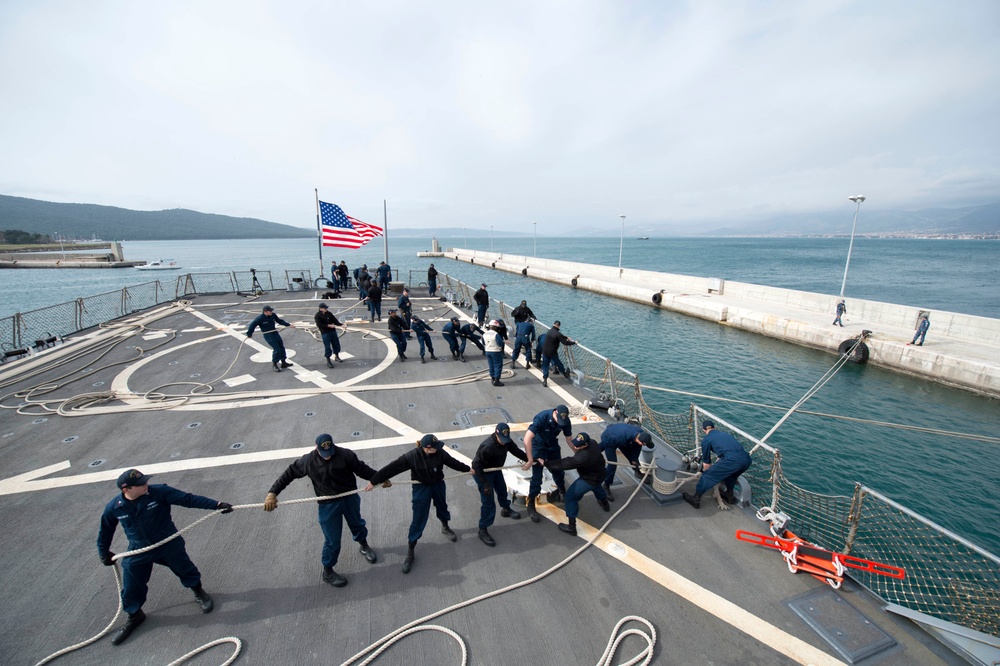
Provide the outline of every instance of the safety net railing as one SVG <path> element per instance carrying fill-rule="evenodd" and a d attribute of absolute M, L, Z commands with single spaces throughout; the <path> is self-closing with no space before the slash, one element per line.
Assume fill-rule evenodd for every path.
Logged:
<path fill-rule="evenodd" d="M 256 290 L 267 291 L 273 291 L 274 287 L 271 272 L 267 270 L 261 270 L 251 269 L 247 271 L 232 271 L 232 278 L 236 291 L 246 293 L 255 293 Z"/>
<path fill-rule="evenodd" d="M 191 273 L 178 276 L 175 289 L 175 297 L 180 298 L 184 296 L 199 294 L 213 294 L 230 293 L 238 291 L 236 287 L 235 279 L 232 273 Z M 258 275 L 264 271 L 258 271 Z"/>
<path fill-rule="evenodd" d="M 46 341 L 53 337 L 62 337 L 171 300 L 172 296 L 159 281 L 155 281 L 125 287 L 121 289 L 12 315 L 0 320 L 0 343 L 5 351 L 35 349 L 44 348 Z"/>
<path fill-rule="evenodd" d="M 849 570 L 850 576 L 886 601 L 994 636 L 1000 636 L 1000 558 L 975 545 L 867 487 L 858 484 L 852 497 L 828 495 L 810 491 L 794 483 L 784 474 L 781 453 L 711 413 L 694 405 L 684 414 L 667 414 L 653 409 L 644 400 L 638 376 L 578 342 L 561 350 L 569 374 L 595 399 L 614 406 L 617 418 L 638 421 L 644 428 L 682 454 L 700 455 L 698 424 L 707 417 L 715 421 L 717 428 L 734 436 L 750 454 L 753 462 L 744 475 L 752 489 L 752 505 L 788 515 L 791 519 L 790 527 L 799 537 L 827 549 L 904 568 L 907 574 L 901 580 L 861 570 Z M 443 274 L 438 276 L 444 291 L 454 295 L 453 303 L 474 311 L 473 288 Z M 510 307 L 501 301 L 493 301 L 490 317 L 509 321 Z M 538 336 L 548 331 L 548 325 L 534 321 Z"/>

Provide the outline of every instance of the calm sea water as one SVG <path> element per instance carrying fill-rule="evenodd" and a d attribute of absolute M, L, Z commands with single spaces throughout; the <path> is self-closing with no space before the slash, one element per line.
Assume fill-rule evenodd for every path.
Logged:
<path fill-rule="evenodd" d="M 435 260 L 436 268 L 468 283 L 486 282 L 493 297 L 512 303 L 526 299 L 543 323 L 561 319 L 566 334 L 638 374 L 643 384 L 787 407 L 794 403 L 834 364 L 835 356 L 673 313 L 448 260 Z M 994 552 L 1000 554 L 1000 445 L 794 414 L 768 441 L 782 450 L 786 473 L 800 486 L 822 493 L 850 495 L 855 481 L 866 484 Z M 883 240 L 856 239 L 845 294 L 849 296 L 1000 318 L 1000 243 L 991 241 Z M 736 239 L 625 239 L 623 266 L 726 279 L 833 294 L 839 293 L 848 241 L 841 239 Z M 1000 402 L 872 367 L 846 366 L 803 408 L 816 411 L 964 433 L 1000 436 Z M 262 240 L 192 242 L 133 242 L 125 245 L 126 259 L 172 259 L 184 266 L 182 273 L 256 269 L 273 271 L 276 286 L 285 283 L 284 269 L 319 269 L 315 240 Z M 122 270 L 0 270 L 0 317 L 155 279 L 171 285 L 176 276 Z M 759 438 L 765 434 L 783 412 L 646 391 L 644 398 L 655 410 L 683 413 L 693 400 Z M 537 239 L 537 256 L 618 266 L 619 239 Z M 415 283 L 424 280 L 428 260 L 415 258 L 418 251 L 429 250 L 430 240 L 391 240 L 389 262 L 405 281 L 412 269 Z M 355 251 L 323 250 L 326 273 L 331 259 L 376 266 L 384 255 L 380 245 Z M 532 255 L 536 244 L 531 240 L 494 239 L 494 251 Z M 440 244 L 490 250 L 490 239 L 441 238 Z"/>

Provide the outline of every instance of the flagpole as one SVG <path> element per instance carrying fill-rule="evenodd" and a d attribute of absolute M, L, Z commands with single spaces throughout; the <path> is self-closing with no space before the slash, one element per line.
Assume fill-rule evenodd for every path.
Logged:
<path fill-rule="evenodd" d="M 388 237 L 387 218 L 387 206 L 385 198 L 383 201 L 384 211 L 384 233 L 383 237 L 384 241 L 384 260 L 387 265 L 391 266 L 389 261 L 388 250 L 387 235 Z"/>
<path fill-rule="evenodd" d="M 317 235 L 320 270 L 320 278 L 324 278 L 324 266 L 322 254 L 322 236 L 320 218 L 320 213 L 318 195 L 318 189 L 314 189 L 316 204 L 316 213 Z"/>

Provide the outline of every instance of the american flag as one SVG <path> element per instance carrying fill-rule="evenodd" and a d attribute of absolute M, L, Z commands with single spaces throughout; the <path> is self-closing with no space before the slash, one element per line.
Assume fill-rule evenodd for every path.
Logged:
<path fill-rule="evenodd" d="M 368 224 L 346 215 L 339 206 L 321 201 L 319 202 L 322 227 L 322 246 L 356 249 L 366 244 L 374 237 L 383 235 L 383 228 Z"/>

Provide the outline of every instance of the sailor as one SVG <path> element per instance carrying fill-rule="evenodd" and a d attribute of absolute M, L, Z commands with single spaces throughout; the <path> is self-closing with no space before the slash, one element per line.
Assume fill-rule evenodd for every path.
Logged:
<path fill-rule="evenodd" d="M 488 327 L 488 331 L 484 333 L 484 352 L 486 356 L 492 385 L 500 387 L 505 385 L 500 381 L 503 369 L 504 340 L 499 331 L 500 325 L 497 320 L 491 320 Z"/>
<path fill-rule="evenodd" d="M 840 299 L 837 303 L 836 308 L 836 316 L 833 325 L 838 325 L 843 327 L 842 318 L 843 315 L 846 314 L 846 307 L 844 299 Z"/>
<path fill-rule="evenodd" d="M 454 359 L 459 359 L 461 351 L 459 340 L 461 333 L 461 326 L 458 317 L 452 317 L 442 328 L 442 335 L 448 343 L 451 352 Z"/>
<path fill-rule="evenodd" d="M 408 534 L 408 551 L 402 566 L 402 573 L 407 574 L 412 568 L 415 556 L 414 549 L 423 532 L 429 517 L 431 502 L 435 505 L 436 515 L 442 524 L 442 533 L 452 542 L 457 541 L 457 535 L 449 528 L 450 514 L 447 505 L 443 466 L 462 472 L 473 473 L 470 467 L 450 456 L 443 448 L 443 443 L 432 434 L 426 434 L 417 443 L 417 448 L 406 453 L 376 472 L 364 490 L 371 491 L 374 486 L 406 470 L 410 470 L 412 484 L 412 508 L 413 514 Z"/>
<path fill-rule="evenodd" d="M 404 319 L 407 329 L 411 329 L 412 317 L 412 304 L 409 295 L 409 289 L 404 287 L 402 295 L 399 298 L 396 304 Z M 412 336 L 407 335 L 407 339 Z"/>
<path fill-rule="evenodd" d="M 913 345 L 920 346 L 924 345 L 925 337 L 930 325 L 928 315 L 924 314 L 921 316 L 919 324 L 916 330 L 916 333 L 911 343 L 907 343 L 907 346 Z"/>
<path fill-rule="evenodd" d="M 367 284 L 370 280 L 370 276 L 367 271 L 367 265 L 365 263 L 360 267 L 355 269 L 354 280 L 355 278 L 355 285 L 359 290 L 359 300 L 364 300 L 371 285 Z"/>
<path fill-rule="evenodd" d="M 518 323 L 515 330 L 515 342 L 512 355 L 512 368 L 514 367 L 523 346 L 525 357 L 525 367 L 529 369 L 531 368 L 532 353 L 531 348 L 536 336 L 536 331 L 534 325 L 534 319 L 530 317 L 526 320 Z"/>
<path fill-rule="evenodd" d="M 343 362 L 339 355 L 341 348 L 339 337 L 336 329 L 341 326 L 346 334 L 347 329 L 346 325 L 342 324 L 334 314 L 330 313 L 326 303 L 320 303 L 318 306 L 318 311 L 314 316 L 315 323 L 320 333 L 324 347 L 324 356 L 326 360 L 326 364 L 329 369 L 334 367 L 331 361 L 331 355 L 337 362 Z"/>
<path fill-rule="evenodd" d="M 387 324 L 389 333 L 396 346 L 398 358 L 401 362 L 406 361 L 405 351 L 407 347 L 407 338 L 405 334 L 410 331 L 402 317 L 399 314 L 397 308 L 390 308 Z"/>
<path fill-rule="evenodd" d="M 752 461 L 750 456 L 739 442 L 732 435 L 716 430 L 714 422 L 706 419 L 702 425 L 704 436 L 701 442 L 703 472 L 693 496 L 687 493 L 682 494 L 684 500 L 696 508 L 700 508 L 700 500 L 703 494 L 721 482 L 725 482 L 720 494 L 727 503 L 735 505 L 734 487 L 739 476 L 751 466 Z M 713 450 L 718 458 L 715 463 L 710 463 Z"/>
<path fill-rule="evenodd" d="M 484 325 L 486 315 L 489 305 L 489 296 L 486 285 L 484 282 L 479 289 L 474 293 L 473 297 L 474 301 L 477 305 L 477 317 L 476 322 L 480 327 Z"/>
<path fill-rule="evenodd" d="M 321 556 L 323 581 L 335 587 L 343 587 L 349 581 L 334 570 L 340 555 L 343 522 L 346 521 L 354 541 L 359 544 L 361 554 L 371 565 L 377 561 L 377 555 L 369 545 L 367 539 L 369 532 L 361 515 L 356 476 L 370 481 L 376 471 L 359 458 L 355 452 L 344 447 L 336 447 L 330 434 L 321 434 L 315 440 L 316 448 L 293 462 L 271 486 L 264 501 L 263 511 L 272 512 L 278 505 L 277 497 L 292 481 L 308 476 L 312 483 L 317 498 L 352 493 L 343 497 L 318 500 L 318 521 L 324 536 L 324 543 Z"/>
<path fill-rule="evenodd" d="M 495 541 L 487 530 L 495 521 L 497 501 L 501 507 L 501 516 L 513 519 L 520 519 L 520 513 L 512 509 L 503 472 L 495 468 L 503 467 L 508 453 L 523 461 L 527 461 L 527 456 L 512 440 L 508 423 L 501 422 L 497 424 L 493 433 L 481 443 L 472 462 L 472 467 L 476 483 L 480 491 L 481 511 L 479 526 L 479 539 L 488 546 L 495 547 Z M 495 471 L 484 471 L 492 468 Z"/>
<path fill-rule="evenodd" d="M 344 260 L 342 260 L 337 268 L 337 274 L 339 277 L 341 291 L 345 291 L 348 287 L 348 283 L 349 269 Z"/>
<path fill-rule="evenodd" d="M 514 309 L 511 314 L 515 323 L 520 323 L 526 321 L 530 318 L 535 320 L 535 315 L 531 309 L 527 305 L 526 300 L 522 300 L 519 306 Z"/>
<path fill-rule="evenodd" d="M 610 505 L 602 483 L 605 476 L 605 461 L 596 442 L 591 439 L 588 434 L 580 432 L 568 443 L 574 455 L 570 457 L 549 460 L 544 458 L 538 461 L 553 472 L 574 469 L 578 470 L 579 477 L 565 493 L 565 512 L 568 519 L 568 524 L 559 523 L 558 530 L 576 537 L 576 521 L 579 511 L 579 500 L 588 492 L 593 492 L 601 508 L 606 512 L 610 512 Z"/>
<path fill-rule="evenodd" d="M 376 271 L 379 287 L 383 293 L 388 293 L 392 274 L 390 265 L 384 261 L 382 261 Z"/>
<path fill-rule="evenodd" d="M 564 335 L 560 330 L 561 322 L 557 320 L 553 324 L 552 328 L 544 335 L 545 339 L 542 344 L 541 367 L 543 379 L 543 386 L 547 386 L 548 371 L 551 364 L 554 364 L 557 371 L 562 374 L 568 379 L 571 379 L 568 371 L 562 363 L 559 357 L 558 351 L 560 343 L 566 346 L 576 345 L 576 342 Z"/>
<path fill-rule="evenodd" d="M 231 504 L 181 491 L 164 484 L 148 485 L 150 477 L 135 469 L 128 469 L 119 476 L 116 483 L 121 492 L 105 506 L 101 519 L 97 543 L 98 556 L 104 565 L 113 566 L 115 554 L 109 550 L 114 534 L 120 522 L 127 537 L 130 551 L 145 548 L 163 540 L 178 532 L 171 518 L 171 505 L 231 513 L 233 508 Z M 154 564 L 166 565 L 178 577 L 183 585 L 191 589 L 204 614 L 210 612 L 214 606 L 213 600 L 202 586 L 200 572 L 188 556 L 182 537 L 177 537 L 145 553 L 122 558 L 123 587 L 121 593 L 122 610 L 127 614 L 126 622 L 112 635 L 112 644 L 119 645 L 147 618 L 142 610 Z"/>
<path fill-rule="evenodd" d="M 431 263 L 428 269 L 427 275 L 427 279 L 429 294 L 430 298 L 436 296 L 438 271 L 435 268 L 433 263 Z"/>
<path fill-rule="evenodd" d="M 485 356 L 486 351 L 481 337 L 484 333 L 483 329 L 475 323 L 468 323 L 461 326 L 460 330 L 462 339 L 461 346 L 459 352 L 459 356 L 464 362 L 464 353 L 466 346 L 466 342 L 471 340 L 474 345 L 482 351 Z"/>
<path fill-rule="evenodd" d="M 382 291 L 379 286 L 369 281 L 369 286 L 367 289 L 367 296 L 365 300 L 367 300 L 370 314 L 370 322 L 381 321 L 381 313 Z"/>
<path fill-rule="evenodd" d="M 434 330 L 422 319 L 415 315 L 412 317 L 411 330 L 415 332 L 417 336 L 417 340 L 419 344 L 421 363 L 425 363 L 425 346 L 432 360 L 438 359 L 434 354 L 432 342 L 429 332 Z"/>
<path fill-rule="evenodd" d="M 614 502 L 615 498 L 610 487 L 614 483 L 617 467 L 617 452 L 620 451 L 634 468 L 638 470 L 638 462 L 642 447 L 654 448 L 651 436 L 639 426 L 628 423 L 615 423 L 608 426 L 601 435 L 599 448 L 604 454 L 608 462 L 606 475 L 603 481 L 603 488 L 609 500 Z"/>
<path fill-rule="evenodd" d="M 281 337 L 275 328 L 279 324 L 286 327 L 295 327 L 276 315 L 272 306 L 266 304 L 262 309 L 262 314 L 257 316 L 250 324 L 246 333 L 247 338 L 251 338 L 254 330 L 259 327 L 264 337 L 265 342 L 272 348 L 272 364 L 275 372 L 280 372 L 282 368 L 290 368 L 293 364 L 287 361 L 286 351 Z"/>
<path fill-rule="evenodd" d="M 535 508 L 536 498 L 540 492 L 543 475 L 543 466 L 534 464 L 536 458 L 551 460 L 561 458 L 558 438 L 560 433 L 570 442 L 572 431 L 568 408 L 561 403 L 555 409 L 539 412 L 534 418 L 524 438 L 525 449 L 528 459 L 522 467 L 523 471 L 531 470 L 532 474 L 529 486 L 529 495 L 527 499 L 527 510 L 532 521 L 536 523 L 541 522 Z M 551 503 L 559 502 L 565 494 L 565 475 L 561 469 L 553 469 L 551 474 L 558 490 L 548 496 Z"/>

